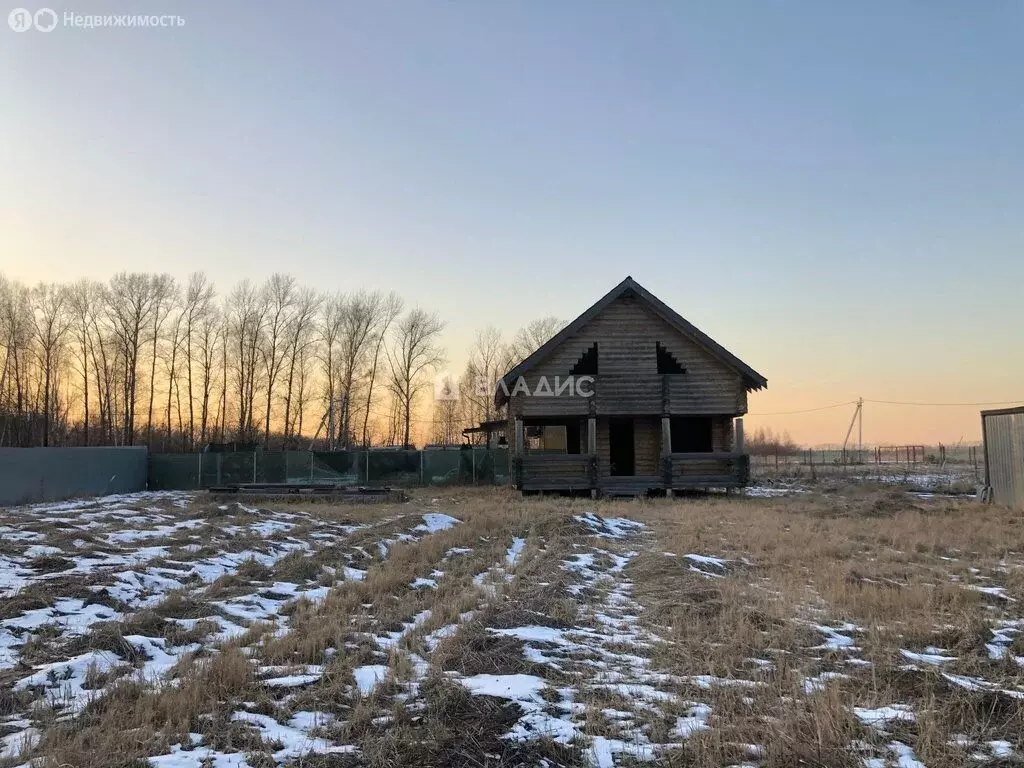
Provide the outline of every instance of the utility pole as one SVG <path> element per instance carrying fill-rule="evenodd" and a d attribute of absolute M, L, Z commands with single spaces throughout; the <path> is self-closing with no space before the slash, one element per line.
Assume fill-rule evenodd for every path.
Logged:
<path fill-rule="evenodd" d="M 862 450 L 862 414 L 863 398 L 859 398 L 856 404 L 856 407 L 843 443 L 842 454 L 844 466 L 847 462 L 847 448 L 854 424 L 857 423 L 861 424 L 858 440 L 859 450 Z"/>
<path fill-rule="evenodd" d="M 863 399 L 862 397 L 858 399 L 857 415 L 858 413 L 858 457 L 859 461 L 863 462 Z"/>

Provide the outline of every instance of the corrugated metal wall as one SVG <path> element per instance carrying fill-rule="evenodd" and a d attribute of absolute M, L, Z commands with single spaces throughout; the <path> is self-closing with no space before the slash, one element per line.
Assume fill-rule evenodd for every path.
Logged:
<path fill-rule="evenodd" d="M 1011 410 L 991 411 L 982 413 L 988 483 L 992 489 L 993 501 L 1024 510 L 1024 408 Z"/>

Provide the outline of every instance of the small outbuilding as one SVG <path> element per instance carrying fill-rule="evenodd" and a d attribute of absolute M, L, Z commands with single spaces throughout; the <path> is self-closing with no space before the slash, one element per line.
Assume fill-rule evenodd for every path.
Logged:
<path fill-rule="evenodd" d="M 1010 409 L 989 410 L 981 412 L 984 449 L 986 486 L 993 502 L 1024 510 L 1024 406 Z"/>
<path fill-rule="evenodd" d="M 498 382 L 494 404 L 508 409 L 503 431 L 508 436 L 511 485 L 523 491 L 589 491 L 594 495 L 634 494 L 694 488 L 743 486 L 749 481 L 749 458 L 743 448 L 742 416 L 747 412 L 747 392 L 767 387 L 766 378 L 707 336 L 629 276 L 513 369 Z"/>

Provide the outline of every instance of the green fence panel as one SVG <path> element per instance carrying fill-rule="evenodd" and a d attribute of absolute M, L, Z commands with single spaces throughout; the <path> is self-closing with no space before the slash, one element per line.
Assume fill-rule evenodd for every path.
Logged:
<path fill-rule="evenodd" d="M 305 483 L 312 482 L 313 474 L 313 456 L 312 452 L 306 451 L 289 451 L 284 453 L 285 471 L 286 482 L 291 483 Z"/>
<path fill-rule="evenodd" d="M 473 483 L 477 485 L 502 485 L 508 482 L 508 473 L 507 450 L 502 450 L 479 448 L 473 449 L 474 472 Z"/>
<path fill-rule="evenodd" d="M 447 485 L 466 484 L 471 482 L 472 472 L 472 464 L 467 461 L 464 466 L 463 455 L 470 456 L 470 451 L 450 450 L 427 450 L 422 452 L 423 468 L 423 485 Z"/>
<path fill-rule="evenodd" d="M 256 453 L 259 472 L 260 482 L 271 483 L 285 483 L 288 481 L 287 474 L 287 454 L 284 452 L 267 452 L 259 451 Z"/>
<path fill-rule="evenodd" d="M 253 452 L 220 453 L 221 479 L 221 484 L 234 484 L 259 482 L 255 456 Z"/>
<path fill-rule="evenodd" d="M 151 454 L 148 463 L 148 486 L 150 490 L 195 490 L 200 488 L 200 454 Z"/>
<path fill-rule="evenodd" d="M 368 484 L 375 486 L 411 487 L 421 484 L 421 460 L 419 451 L 391 450 L 369 451 L 367 456 L 368 476 Z"/>
<path fill-rule="evenodd" d="M 493 450 L 495 473 L 495 483 L 501 485 L 505 485 L 510 482 L 511 470 L 511 463 L 508 450 Z"/>
<path fill-rule="evenodd" d="M 508 451 L 478 447 L 458 449 L 441 449 L 420 451 L 390 450 L 319 452 L 304 451 L 155 454 L 148 457 L 149 488 L 191 490 L 222 485 L 254 483 L 333 483 L 341 485 L 361 485 L 403 487 L 457 485 L 502 485 L 508 482 Z"/>
<path fill-rule="evenodd" d="M 365 478 L 361 470 L 359 452 L 343 451 L 345 452 L 314 452 L 313 482 L 353 485 L 365 484 Z"/>
<path fill-rule="evenodd" d="M 200 478 L 200 482 L 202 489 L 221 484 L 221 458 L 222 454 L 218 453 L 201 453 L 202 468 Z"/>

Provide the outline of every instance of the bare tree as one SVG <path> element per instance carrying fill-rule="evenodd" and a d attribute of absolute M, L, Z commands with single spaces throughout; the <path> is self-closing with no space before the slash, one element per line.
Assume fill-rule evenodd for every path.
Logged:
<path fill-rule="evenodd" d="M 12 327 L 8 314 L 13 300 L 13 287 L 4 275 L 0 274 L 0 341 L 3 345 L 4 353 L 3 362 L 0 368 L 0 418 L 3 424 L 3 428 L 0 432 L 0 446 L 6 436 L 11 415 L 10 399 L 8 395 L 8 385 L 12 359 L 16 354 L 17 348 L 14 342 Z"/>
<path fill-rule="evenodd" d="M 509 350 L 512 366 L 520 362 L 549 340 L 566 324 L 555 316 L 547 316 L 533 320 L 515 334 Z"/>
<path fill-rule="evenodd" d="M 341 317 L 341 332 L 339 342 L 339 358 L 337 369 L 339 380 L 338 393 L 343 404 L 338 431 L 344 448 L 352 442 L 351 416 L 354 406 L 356 385 L 368 366 L 369 353 L 374 347 L 374 335 L 381 318 L 386 299 L 378 292 L 371 293 L 359 292 L 345 299 Z"/>
<path fill-rule="evenodd" d="M 303 288 L 298 291 L 295 300 L 295 307 L 287 341 L 287 367 L 284 424 L 284 437 L 287 442 L 295 431 L 295 421 L 299 421 L 297 434 L 301 437 L 302 415 L 305 400 L 302 396 L 296 402 L 295 395 L 296 376 L 298 376 L 300 387 L 299 396 L 304 395 L 303 387 L 307 380 L 305 365 L 308 361 L 308 349 L 316 343 L 316 324 L 323 298 L 315 289 Z M 297 419 L 293 419 L 293 403 L 298 408 Z"/>
<path fill-rule="evenodd" d="M 63 285 L 39 283 L 32 291 L 34 337 L 37 347 L 37 353 L 43 381 L 42 398 L 43 419 L 42 432 L 42 446 L 48 446 L 50 442 L 51 419 L 56 403 L 56 388 L 54 384 L 63 347 L 64 339 L 72 324 L 72 317 L 69 311 L 69 298 L 68 291 Z"/>
<path fill-rule="evenodd" d="M 90 353 L 94 370 L 100 419 L 100 430 L 103 442 L 110 444 L 118 440 L 118 410 L 116 402 L 117 389 L 118 349 L 117 337 L 109 322 L 109 313 L 105 310 L 109 303 L 109 293 L 106 287 L 101 284 L 96 284 L 95 310 L 91 317 L 90 330 Z"/>
<path fill-rule="evenodd" d="M 3 364 L 0 368 L 0 414 L 7 415 L 9 411 L 9 404 L 6 397 L 7 391 L 8 376 L 11 366 L 12 356 L 16 350 L 11 323 L 9 316 L 9 311 L 13 301 L 13 288 L 4 275 L 0 274 L 0 340 L 3 344 L 4 352 Z M 6 418 L 4 425 L 6 431 Z"/>
<path fill-rule="evenodd" d="M 462 402 L 458 396 L 439 398 L 435 400 L 433 414 L 433 438 L 434 442 L 446 445 L 458 444 L 462 424 L 464 420 Z M 457 392 L 457 382 L 451 380 L 444 383 L 453 392 Z"/>
<path fill-rule="evenodd" d="M 92 330 L 97 310 L 97 305 L 102 296 L 102 288 L 89 280 L 81 279 L 69 288 L 69 310 L 72 318 L 75 341 L 75 358 L 79 368 L 78 372 L 82 378 L 83 418 L 83 444 L 88 446 L 90 442 L 90 423 L 89 372 L 94 342 Z"/>
<path fill-rule="evenodd" d="M 403 417 L 402 406 L 398 397 L 393 395 L 389 398 L 388 409 L 387 431 L 383 439 L 383 444 L 390 446 L 397 445 L 403 434 Z"/>
<path fill-rule="evenodd" d="M 196 319 L 196 344 L 199 354 L 200 388 L 201 392 L 200 407 L 200 444 L 204 446 L 210 436 L 208 432 L 211 396 L 213 392 L 215 372 L 219 353 L 224 351 L 226 344 L 223 334 L 224 323 L 217 307 L 211 304 L 208 310 L 199 313 Z M 219 372 L 226 388 L 226 365 Z M 220 404 L 220 397 L 216 402 Z"/>
<path fill-rule="evenodd" d="M 179 436 L 182 432 L 181 425 L 180 385 L 179 383 L 180 371 L 178 367 L 179 363 L 179 353 L 182 347 L 182 335 L 185 316 L 183 311 L 176 311 L 170 322 L 168 336 L 166 340 L 169 348 L 165 358 L 167 385 L 167 392 L 165 426 L 166 430 L 165 435 L 164 451 L 172 441 L 172 400 L 176 400 L 179 425 Z"/>
<path fill-rule="evenodd" d="M 198 326 L 202 326 L 214 307 L 215 289 L 203 272 L 195 272 L 190 275 L 185 291 L 183 312 L 184 320 L 184 338 L 188 413 L 188 424 L 187 443 L 190 449 L 195 446 L 195 391 L 193 383 L 193 373 L 194 357 L 193 342 Z M 203 420 L 202 431 L 205 440 L 205 417 L 209 399 L 209 389 L 204 387 L 202 416 Z"/>
<path fill-rule="evenodd" d="M 382 299 L 378 306 L 378 312 L 375 318 L 373 336 L 373 354 L 367 377 L 367 390 L 362 431 L 362 446 L 369 447 L 369 435 L 368 428 L 372 405 L 374 387 L 378 372 L 380 356 L 390 329 L 403 310 L 404 304 L 401 298 L 392 292 Z"/>
<path fill-rule="evenodd" d="M 475 339 L 470 351 L 460 393 L 466 404 L 466 417 L 470 422 L 489 421 L 494 414 L 493 393 L 497 379 L 508 371 L 508 348 L 503 342 L 501 332 L 492 325 L 477 331 Z"/>
<path fill-rule="evenodd" d="M 151 342 L 151 362 L 148 412 L 147 417 L 147 445 L 152 445 L 152 431 L 156 378 L 156 367 L 158 355 L 158 345 L 161 338 L 161 331 L 167 315 L 176 302 L 177 296 L 177 289 L 174 279 L 170 274 L 149 275 L 150 290 L 153 302 L 152 323 L 149 341 Z"/>
<path fill-rule="evenodd" d="M 124 445 L 134 445 L 135 429 L 135 414 L 139 361 L 143 338 L 142 334 L 152 321 L 156 300 L 151 277 L 142 273 L 121 273 L 114 276 L 110 282 L 106 309 L 124 369 L 121 389 L 123 416 L 122 424 Z"/>
<path fill-rule="evenodd" d="M 334 417 L 337 398 L 337 346 L 341 337 L 346 308 L 344 295 L 339 293 L 327 298 L 323 303 L 319 321 L 319 358 L 324 379 L 324 392 L 325 408 L 322 420 L 327 420 L 327 449 L 332 450 L 334 446 Z"/>
<path fill-rule="evenodd" d="M 220 336 L 221 340 L 220 348 L 221 356 L 221 390 L 219 401 L 218 417 L 216 421 L 219 434 L 220 442 L 224 442 L 227 419 L 227 399 L 229 360 L 228 346 L 231 335 L 231 322 L 226 311 L 221 316 Z"/>
<path fill-rule="evenodd" d="M 297 373 L 298 381 L 295 402 L 295 412 L 293 428 L 294 434 L 301 438 L 304 433 L 304 416 L 311 396 L 311 372 L 313 365 L 312 345 L 305 345 L 299 349 L 299 358 L 297 366 Z"/>
<path fill-rule="evenodd" d="M 277 380 L 284 362 L 295 299 L 296 283 L 294 277 L 276 272 L 267 281 L 261 292 L 267 308 L 264 332 L 261 336 L 260 352 L 266 384 L 266 402 L 264 426 L 264 444 L 269 446 L 273 397 Z"/>
<path fill-rule="evenodd" d="M 0 309 L 0 326 L 5 348 L 4 362 L 0 377 L 0 395 L 6 416 L 3 433 L 0 437 L 0 444 L 7 435 L 10 427 L 9 445 L 30 445 L 32 439 L 31 430 L 23 434 L 23 420 L 28 402 L 29 349 L 34 331 L 34 321 L 29 289 L 21 285 L 4 280 L 0 285 L 0 297 L 3 303 Z"/>
<path fill-rule="evenodd" d="M 397 322 L 394 329 L 392 345 L 388 352 L 390 375 L 389 385 L 400 405 L 403 422 L 403 446 L 408 449 L 411 445 L 410 438 L 412 411 L 416 394 L 423 388 L 427 371 L 441 364 L 444 359 L 443 350 L 437 346 L 437 340 L 445 325 L 435 313 L 429 313 L 419 308 L 414 308 Z"/>
<path fill-rule="evenodd" d="M 263 292 L 256 289 L 249 280 L 242 280 L 228 297 L 227 312 L 228 329 L 232 350 L 236 391 L 238 398 L 238 439 L 253 441 L 257 438 L 254 417 L 254 407 L 257 390 L 257 373 L 260 361 L 260 343 L 264 333 L 268 308 Z"/>

